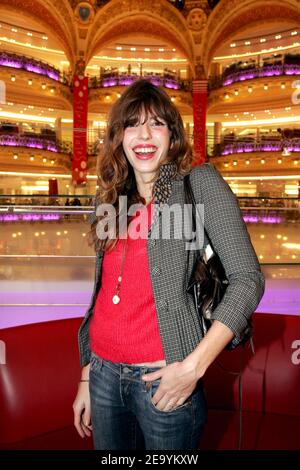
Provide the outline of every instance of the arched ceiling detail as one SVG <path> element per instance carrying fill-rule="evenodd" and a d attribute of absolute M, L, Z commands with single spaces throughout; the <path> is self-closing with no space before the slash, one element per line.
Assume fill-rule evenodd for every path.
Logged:
<path fill-rule="evenodd" d="M 73 12 L 68 1 L 66 0 L 12 0 L 1 0 L 0 8 L 5 7 L 6 11 L 10 10 L 20 14 L 24 14 L 29 17 L 31 16 L 36 22 L 37 18 L 41 24 L 41 27 L 44 27 L 54 35 L 61 45 L 72 66 L 75 62 L 77 42 L 77 36 L 75 22 Z"/>
<path fill-rule="evenodd" d="M 88 48 L 85 59 L 87 64 L 94 55 L 106 45 L 120 37 L 130 33 L 140 33 L 165 40 L 171 44 L 186 57 L 192 68 L 193 67 L 194 49 L 194 43 L 191 33 L 188 28 L 186 21 L 176 8 L 166 2 L 161 2 L 157 0 L 143 0 L 143 2 L 135 0 L 115 1 L 113 0 L 100 10 L 96 15 L 92 26 L 88 34 Z"/>
<path fill-rule="evenodd" d="M 281 22 L 288 21 L 296 24 L 300 24 L 300 3 L 296 0 L 264 0 L 221 0 L 210 16 L 203 35 L 204 39 L 202 45 L 202 54 L 204 67 L 207 75 L 215 53 L 219 46 L 232 38 L 235 34 L 244 29 L 252 24 L 262 22 L 274 20 Z"/>

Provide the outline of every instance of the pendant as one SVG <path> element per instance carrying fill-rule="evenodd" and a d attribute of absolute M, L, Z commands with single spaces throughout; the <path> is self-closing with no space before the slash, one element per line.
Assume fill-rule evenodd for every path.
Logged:
<path fill-rule="evenodd" d="M 118 295 L 114 295 L 112 299 L 112 300 L 114 304 L 118 304 L 120 301 L 120 297 Z"/>

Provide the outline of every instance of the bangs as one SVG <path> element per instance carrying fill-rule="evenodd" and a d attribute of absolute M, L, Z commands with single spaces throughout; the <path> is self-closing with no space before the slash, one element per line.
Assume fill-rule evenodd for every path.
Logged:
<path fill-rule="evenodd" d="M 134 126 L 139 124 L 143 124 L 151 117 L 163 119 L 167 124 L 170 128 L 170 120 L 167 115 L 164 111 L 165 107 L 164 103 L 156 97 L 152 96 L 148 96 L 141 99 L 142 100 L 138 99 L 128 104 L 127 109 L 124 110 L 123 128 L 126 128 L 128 126 Z M 141 122 L 141 117 L 144 116 L 143 122 Z"/>

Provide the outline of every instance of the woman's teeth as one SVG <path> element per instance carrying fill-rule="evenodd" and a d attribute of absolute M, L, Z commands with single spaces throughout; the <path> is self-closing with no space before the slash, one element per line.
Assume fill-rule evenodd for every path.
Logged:
<path fill-rule="evenodd" d="M 155 152 L 156 150 L 156 148 L 152 147 L 154 148 L 138 148 L 134 150 L 136 152 L 134 153 L 143 154 L 151 154 Z"/>

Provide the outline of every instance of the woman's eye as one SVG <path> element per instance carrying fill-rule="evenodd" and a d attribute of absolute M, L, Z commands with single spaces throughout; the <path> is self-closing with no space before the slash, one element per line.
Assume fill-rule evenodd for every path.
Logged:
<path fill-rule="evenodd" d="M 125 129 L 128 128 L 132 128 L 136 126 L 136 124 L 132 123 L 126 123 L 124 127 Z"/>
<path fill-rule="evenodd" d="M 164 122 L 156 120 L 157 121 L 154 121 L 152 125 L 157 126 L 165 126 L 166 124 Z"/>

